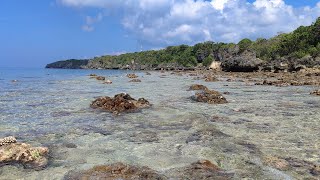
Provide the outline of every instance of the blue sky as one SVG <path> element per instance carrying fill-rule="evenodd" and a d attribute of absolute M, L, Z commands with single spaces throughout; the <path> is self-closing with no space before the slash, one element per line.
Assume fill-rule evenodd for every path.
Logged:
<path fill-rule="evenodd" d="M 230 42 L 236 42 L 242 38 L 247 37 L 254 39 L 258 37 L 270 37 L 279 32 L 288 32 L 301 25 L 308 25 L 320 15 L 320 0 L 289 0 L 285 1 L 279 0 L 215 0 L 211 1 L 177 0 L 56 0 L 2 0 L 0 6 L 0 67 L 42 67 L 46 64 L 53 61 L 71 58 L 89 58 L 95 56 L 161 48 L 170 45 L 183 44 L 191 44 L 208 40 Z"/>

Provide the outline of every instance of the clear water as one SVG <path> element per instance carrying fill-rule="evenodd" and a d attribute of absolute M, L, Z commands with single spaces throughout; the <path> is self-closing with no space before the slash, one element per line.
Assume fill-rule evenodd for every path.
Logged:
<path fill-rule="evenodd" d="M 45 170 L 39 171 L 30 170 L 15 166 L 0 166 L 0 179 L 62 179 L 65 173 L 74 169 L 87 169 L 95 165 L 107 164 L 115 162 L 121 162 L 149 167 L 161 172 L 173 168 L 185 166 L 200 159 L 207 159 L 217 164 L 228 171 L 235 173 L 235 178 L 248 177 L 255 179 L 290 179 L 301 178 L 308 175 L 291 171 L 281 172 L 266 166 L 262 162 L 262 157 L 270 155 L 286 157 L 293 157 L 320 164 L 320 98 L 309 94 L 315 87 L 310 86 L 296 87 L 253 86 L 240 82 L 226 82 L 222 76 L 219 82 L 205 82 L 201 80 L 195 80 L 191 77 L 170 75 L 170 73 L 151 72 L 152 76 L 148 76 L 143 72 L 135 72 L 143 82 L 131 84 L 126 76 L 130 71 L 96 70 L 64 70 L 42 69 L 0 69 L 0 137 L 12 135 L 16 136 L 18 140 L 29 143 L 35 146 L 47 146 L 51 150 L 49 166 Z M 125 91 L 135 98 L 143 97 L 147 99 L 153 104 L 152 108 L 143 110 L 138 113 L 115 116 L 109 113 L 97 111 L 90 109 L 89 105 L 97 96 L 111 96 Z M 225 96 L 230 103 L 221 105 L 210 105 L 202 103 L 194 103 L 188 98 L 194 93 L 187 90 L 190 84 L 203 84 L 212 89 L 222 92 L 227 91 L 231 93 Z M 204 136 L 200 141 L 189 141 L 192 134 L 207 128 L 213 128 L 227 135 L 210 137 Z M 87 76 L 92 73 L 105 76 L 114 82 L 110 86 Z M 255 149 L 245 146 L 243 142 L 255 145 Z M 77 148 L 70 148 L 69 143 L 75 144 Z"/>

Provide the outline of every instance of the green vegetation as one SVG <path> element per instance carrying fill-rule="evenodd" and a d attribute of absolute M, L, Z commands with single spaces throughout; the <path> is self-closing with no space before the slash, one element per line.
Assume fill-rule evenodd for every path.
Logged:
<path fill-rule="evenodd" d="M 283 57 L 287 59 L 298 59 L 309 55 L 315 58 L 320 56 L 320 16 L 311 26 L 301 26 L 291 33 L 281 34 L 268 40 L 260 38 L 254 41 L 246 38 L 242 40 L 237 44 L 229 43 L 218 43 L 210 41 L 196 44 L 193 46 L 184 45 L 174 46 L 170 46 L 164 49 L 122 54 L 117 56 L 109 56 L 96 57 L 90 61 L 87 67 L 90 68 L 103 68 L 107 69 L 114 68 L 131 68 L 136 66 L 143 67 L 147 69 L 163 67 L 195 67 L 201 65 L 208 67 L 213 60 L 221 61 L 226 56 L 236 56 L 246 51 L 250 51 L 255 53 L 257 57 L 265 61 L 273 61 L 278 60 Z M 75 63 L 79 66 L 79 62 Z"/>

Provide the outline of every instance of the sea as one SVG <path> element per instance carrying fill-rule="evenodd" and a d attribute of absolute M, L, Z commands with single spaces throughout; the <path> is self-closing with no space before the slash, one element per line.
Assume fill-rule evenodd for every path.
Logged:
<path fill-rule="evenodd" d="M 167 72 L 151 71 L 149 76 L 143 71 L 109 70 L 74 70 L 34 68 L 0 68 L 0 137 L 15 136 L 19 142 L 23 142 L 36 146 L 44 146 L 50 148 L 49 163 L 46 169 L 38 171 L 24 168 L 18 165 L 0 165 L 0 180 L 12 180 L 21 179 L 40 180 L 62 179 L 68 171 L 79 170 L 85 170 L 97 165 L 109 164 L 119 162 L 140 166 L 146 166 L 164 174 L 169 169 L 182 167 L 203 159 L 209 160 L 228 172 L 235 174 L 235 179 L 240 179 L 245 177 L 253 179 L 298 179 L 310 176 L 309 172 L 298 172 L 293 170 L 281 171 L 264 163 L 264 157 L 275 157 L 294 158 L 318 164 L 320 163 L 320 97 L 310 95 L 311 91 L 318 87 L 308 86 L 290 86 L 286 87 L 264 86 L 256 86 L 251 83 L 240 81 L 227 82 L 227 77 L 217 75 L 219 82 L 208 82 L 186 74 L 179 76 Z M 102 111 L 91 109 L 89 104 L 96 98 L 102 96 L 113 96 L 122 92 L 127 93 L 132 97 L 137 99 L 143 97 L 151 103 L 153 107 L 134 113 L 125 113 L 118 115 Z M 195 92 L 187 90 L 193 84 L 203 84 L 209 88 L 223 93 L 229 103 L 225 104 L 210 104 L 195 102 L 190 98 Z M 87 76 L 92 73 L 105 77 L 114 83 L 105 84 Z M 132 84 L 126 76 L 129 72 L 137 74 L 142 82 Z"/>

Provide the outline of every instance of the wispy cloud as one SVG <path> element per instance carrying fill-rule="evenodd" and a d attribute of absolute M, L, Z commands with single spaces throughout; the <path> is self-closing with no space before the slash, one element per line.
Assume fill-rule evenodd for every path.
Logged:
<path fill-rule="evenodd" d="M 147 44 L 151 44 L 155 47 L 184 43 L 189 44 L 207 40 L 230 42 L 236 42 L 243 38 L 248 37 L 252 39 L 263 37 L 267 38 L 275 35 L 279 32 L 288 32 L 293 30 L 301 25 L 307 25 L 312 23 L 316 18 L 320 16 L 320 1 L 315 7 L 306 7 L 296 8 L 285 3 L 284 0 L 257 0 L 250 4 L 247 0 L 214 0 L 210 1 L 206 0 L 119 0 L 115 1 L 107 0 L 58 0 L 64 5 L 69 7 L 86 8 L 86 7 L 103 9 L 106 11 L 117 11 L 116 15 L 121 17 L 123 27 L 133 36 L 143 43 Z M 85 26 L 82 29 L 89 31 L 95 30 L 93 25 L 104 18 L 98 15 L 97 17 L 87 17 Z"/>
<path fill-rule="evenodd" d="M 98 22 L 102 21 L 103 17 L 103 16 L 100 12 L 98 15 L 94 17 L 90 16 L 86 16 L 85 21 L 85 25 L 82 26 L 82 30 L 88 32 L 94 31 L 94 24 L 98 23 Z"/>

